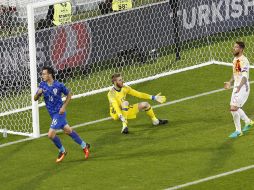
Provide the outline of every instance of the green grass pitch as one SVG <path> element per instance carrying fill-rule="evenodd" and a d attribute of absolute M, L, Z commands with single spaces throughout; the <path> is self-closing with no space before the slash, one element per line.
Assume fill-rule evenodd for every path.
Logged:
<path fill-rule="evenodd" d="M 87 142 L 91 143 L 91 157 L 85 162 L 83 153 L 79 146 L 72 141 L 69 137 L 61 133 L 59 135 L 69 154 L 61 164 L 54 163 L 58 152 L 52 142 L 45 137 L 1 148 L 0 153 L 0 178 L 1 184 L 0 189 L 31 189 L 87 189 L 163 189 L 171 187 L 222 173 L 253 164 L 254 160 L 254 134 L 253 130 L 238 139 L 232 140 L 227 137 L 235 129 L 229 109 L 231 90 L 228 90 L 154 109 L 156 115 L 160 118 L 168 118 L 170 122 L 167 126 L 154 127 L 147 116 L 141 112 L 136 120 L 129 120 L 130 135 L 124 135 L 120 133 L 122 123 L 110 120 L 75 129 Z M 222 88 L 223 82 L 229 79 L 233 70 L 229 67 L 213 65 L 172 75 L 133 86 L 135 89 L 152 94 L 162 92 L 171 101 Z M 108 104 L 105 93 L 73 100 L 68 107 L 68 122 L 73 125 L 108 117 Z M 246 171 L 184 188 L 185 189 L 244 189 L 252 189 L 254 182 L 249 178 L 254 174 L 253 170 Z M 50 122 L 49 117 L 44 107 L 40 112 L 41 133 L 46 133 Z M 243 110 L 254 119 L 254 102 L 253 89 Z M 135 103 L 141 101 L 134 98 L 129 98 L 130 102 Z M 1 144 L 8 140 L 0 138 Z M 251 73 L 252 80 L 254 73 Z M 154 105 L 156 103 L 149 101 Z"/>

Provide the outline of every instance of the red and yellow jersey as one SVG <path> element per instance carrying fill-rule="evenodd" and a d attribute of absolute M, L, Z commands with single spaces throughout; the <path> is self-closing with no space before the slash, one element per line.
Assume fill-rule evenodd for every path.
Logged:
<path fill-rule="evenodd" d="M 152 99 L 152 96 L 148 94 L 140 92 L 137 91 L 128 86 L 124 85 L 119 91 L 113 87 L 110 91 L 109 91 L 107 96 L 109 101 L 110 107 L 110 113 L 113 113 L 119 115 L 117 116 L 122 115 L 121 107 L 122 103 L 126 100 L 126 95 L 128 94 L 139 98 L 146 99 Z"/>
<path fill-rule="evenodd" d="M 238 86 L 240 83 L 242 79 L 242 77 L 246 77 L 248 82 L 249 78 L 249 62 L 247 58 L 243 55 L 238 58 L 234 58 L 233 63 L 233 70 L 234 82 L 234 86 Z"/>

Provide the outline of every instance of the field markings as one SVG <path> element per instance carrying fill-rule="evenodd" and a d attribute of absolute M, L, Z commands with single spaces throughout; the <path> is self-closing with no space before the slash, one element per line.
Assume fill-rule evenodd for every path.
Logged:
<path fill-rule="evenodd" d="M 166 190 L 175 190 L 190 186 L 204 182 L 216 179 L 222 177 L 227 176 L 232 174 L 237 173 L 244 171 L 249 170 L 254 168 L 254 165 L 251 165 L 244 167 L 230 171 L 226 172 L 216 175 L 204 178 L 194 181 L 179 185 L 165 189 Z"/>
<path fill-rule="evenodd" d="M 197 184 L 204 182 L 222 177 L 236 173 L 248 170 L 254 168 L 254 165 L 250 165 L 250 166 L 243 167 L 241 168 L 226 172 L 216 175 L 204 178 L 194 181 L 183 184 L 178 185 L 165 189 L 168 190 L 174 190 Z M 212 94 L 223 91 L 225 91 L 226 90 L 222 88 L 220 89 L 215 90 L 207 92 L 206 92 L 191 96 L 168 102 L 166 102 L 166 103 L 153 106 L 153 108 L 157 108 L 166 106 L 174 104 L 188 100 L 194 99 Z M 103 118 L 101 119 L 83 123 L 76 125 L 72 126 L 72 128 L 78 128 L 80 127 L 98 123 L 105 121 L 107 121 L 111 119 L 111 117 L 106 117 L 108 118 Z M 29 138 L 19 140 L 7 143 L 0 145 L 0 148 L 23 142 L 33 140 L 38 138 L 29 137 Z M 47 136 L 47 133 L 44 133 L 39 136 L 41 137 Z M 250 84 L 254 83 L 254 81 L 251 81 Z M 63 131 L 59 131 L 57 132 L 61 132 Z"/>

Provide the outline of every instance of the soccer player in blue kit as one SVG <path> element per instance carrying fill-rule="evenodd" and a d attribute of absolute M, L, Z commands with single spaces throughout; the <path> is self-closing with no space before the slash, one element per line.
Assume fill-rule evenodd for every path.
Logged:
<path fill-rule="evenodd" d="M 34 97 L 35 102 L 43 95 L 46 106 L 52 120 L 49 131 L 48 132 L 48 136 L 59 150 L 59 154 L 56 160 L 57 163 L 63 160 L 67 153 L 59 138 L 56 134 L 56 130 L 62 129 L 67 134 L 77 143 L 80 145 L 83 150 L 85 155 L 85 159 L 89 158 L 89 151 L 90 145 L 81 139 L 79 135 L 71 128 L 67 122 L 66 117 L 66 108 L 71 99 L 71 92 L 66 88 L 64 84 L 54 80 L 54 70 L 50 67 L 42 67 L 42 77 L 43 81 L 39 85 L 38 91 Z M 62 100 L 62 93 L 67 97 L 64 103 Z"/>

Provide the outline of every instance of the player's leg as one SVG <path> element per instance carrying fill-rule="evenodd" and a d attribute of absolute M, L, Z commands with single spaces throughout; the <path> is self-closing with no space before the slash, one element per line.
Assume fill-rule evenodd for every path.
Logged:
<path fill-rule="evenodd" d="M 249 88 L 246 89 L 246 88 L 245 84 L 241 89 L 239 93 L 239 106 L 242 106 L 240 107 L 239 107 L 238 112 L 240 116 L 241 119 L 245 122 L 245 126 L 242 131 L 245 132 L 247 132 L 254 123 L 245 113 L 242 108 L 245 103 L 247 100 L 249 96 Z"/>
<path fill-rule="evenodd" d="M 63 128 L 64 132 L 72 138 L 76 143 L 80 145 L 83 150 L 85 154 L 85 156 L 86 160 L 89 156 L 89 152 L 90 144 L 86 143 L 83 139 L 82 141 L 81 137 L 73 130 L 72 129 L 68 124 L 65 124 Z"/>
<path fill-rule="evenodd" d="M 247 132 L 254 124 L 254 123 L 245 113 L 242 109 L 243 108 L 239 108 L 238 111 L 239 114 L 241 119 L 245 122 L 245 125 L 242 131 L 243 132 Z"/>
<path fill-rule="evenodd" d="M 242 108 L 239 108 L 238 111 L 239 114 L 241 119 L 244 121 L 246 125 L 250 123 L 251 121 L 251 120 L 245 113 Z"/>
<path fill-rule="evenodd" d="M 52 119 L 52 124 L 51 122 L 50 128 L 48 133 L 48 137 L 52 140 L 55 145 L 59 150 L 59 152 L 58 156 L 56 160 L 57 163 L 62 161 L 67 153 L 64 147 L 61 142 L 59 137 L 56 134 L 56 130 L 61 129 L 61 121 L 60 117 L 62 117 L 58 114 L 55 114 Z"/>
<path fill-rule="evenodd" d="M 141 111 L 145 111 L 145 112 L 151 119 L 154 125 L 155 124 L 159 123 L 159 121 L 155 115 L 154 112 L 152 108 L 148 102 L 142 102 L 138 104 L 138 109 Z"/>
<path fill-rule="evenodd" d="M 230 102 L 230 111 L 233 118 L 233 119 L 235 126 L 235 131 L 228 136 L 231 138 L 235 138 L 242 135 L 241 124 L 240 115 L 238 111 L 239 107 L 240 107 L 239 102 L 239 93 L 237 93 L 236 94 L 235 89 L 233 89 Z"/>
<path fill-rule="evenodd" d="M 240 117 L 245 123 L 245 125 L 242 131 L 245 132 L 246 132 L 254 125 L 254 121 L 251 120 L 240 107 L 238 110 Z"/>
<path fill-rule="evenodd" d="M 240 120 L 240 116 L 238 112 L 238 107 L 234 106 L 231 106 L 230 109 L 233 119 L 235 126 L 235 132 L 234 132 L 228 137 L 235 138 L 238 136 L 241 136 L 242 135 L 241 126 Z"/>
<path fill-rule="evenodd" d="M 239 95 L 237 92 L 236 94 L 234 90 L 233 90 L 231 98 L 230 107 L 230 111 L 232 115 L 235 127 L 235 131 L 228 136 L 231 138 L 235 138 L 242 135 L 240 119 L 240 115 L 238 111 L 239 107 L 240 107 L 239 104 Z"/>
<path fill-rule="evenodd" d="M 127 123 L 128 116 L 129 104 L 129 102 L 127 101 L 123 101 L 125 102 L 122 102 L 121 106 L 122 114 L 124 117 Z"/>
<path fill-rule="evenodd" d="M 127 121 L 128 117 L 129 103 L 128 101 L 123 101 L 125 102 L 122 102 L 121 106 L 122 114 L 125 119 L 124 123 L 123 121 L 122 124 L 122 128 L 121 133 L 126 134 L 128 134 L 128 129 L 127 125 L 128 123 Z"/>
<path fill-rule="evenodd" d="M 56 133 L 55 129 L 51 128 L 50 128 L 48 132 L 48 136 L 59 150 L 59 154 L 56 160 L 56 162 L 61 162 L 64 158 L 67 153 L 65 150 L 65 149 L 62 144 L 60 139 L 56 134 Z"/>
<path fill-rule="evenodd" d="M 142 102 L 138 104 L 138 108 L 140 111 L 143 110 L 145 111 L 147 115 L 151 118 L 153 125 L 159 125 L 168 123 L 168 120 L 158 119 L 155 115 L 153 110 L 151 106 L 148 102 Z"/>

